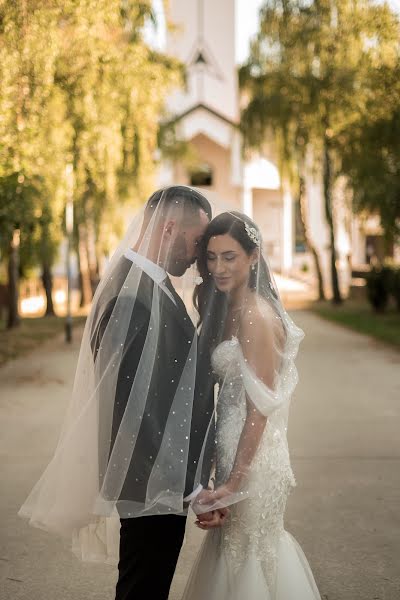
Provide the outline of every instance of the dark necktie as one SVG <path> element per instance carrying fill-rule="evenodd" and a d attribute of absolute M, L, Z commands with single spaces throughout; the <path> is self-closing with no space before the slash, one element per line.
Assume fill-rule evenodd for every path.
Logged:
<path fill-rule="evenodd" d="M 186 313 L 186 308 L 181 298 L 177 292 L 176 291 L 168 275 L 164 281 L 166 287 L 171 293 L 176 303 L 177 307 L 178 307 Z"/>

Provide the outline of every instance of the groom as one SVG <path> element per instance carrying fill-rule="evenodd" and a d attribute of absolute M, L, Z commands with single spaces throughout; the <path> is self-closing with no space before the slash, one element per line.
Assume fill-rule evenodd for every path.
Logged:
<path fill-rule="evenodd" d="M 170 333 L 158 349 L 160 368 L 154 368 L 150 385 L 160 399 L 159 406 L 153 405 L 148 409 L 156 413 L 154 418 L 142 423 L 135 448 L 120 496 L 120 500 L 140 500 L 146 497 L 146 489 L 141 488 L 138 475 L 147 470 L 148 476 L 154 464 L 144 464 L 141 450 L 152 444 L 157 437 L 152 423 L 165 423 L 172 400 L 169 396 L 170 368 L 171 356 L 177 357 L 178 363 L 184 365 L 188 346 L 195 337 L 195 331 L 182 300 L 173 287 L 166 273 L 179 277 L 197 260 L 197 248 L 211 217 L 211 207 L 206 198 L 198 192 L 183 186 L 173 186 L 153 193 L 146 204 L 141 234 L 135 248 L 128 250 L 118 263 L 108 285 L 114 288 L 105 290 L 107 297 L 115 300 L 104 305 L 99 297 L 98 305 L 100 313 L 94 320 L 96 326 L 91 336 L 92 349 L 96 356 L 116 300 L 132 264 L 141 270 L 140 294 L 158 284 L 161 296 L 165 293 L 173 303 L 166 301 L 162 303 L 161 321 Z M 184 536 L 186 516 L 169 514 L 121 519 L 120 540 L 119 574 L 116 590 L 116 600 L 167 600 L 171 583 Z M 150 317 L 139 303 L 140 309 L 133 309 L 129 328 L 137 328 L 142 332 L 126 350 L 119 369 L 114 407 L 111 441 L 112 450 L 130 393 L 129 382 L 134 379 L 144 346 Z M 200 490 L 193 490 L 197 464 L 208 425 L 205 415 L 213 412 L 213 396 L 209 378 L 205 372 L 198 380 L 194 397 L 184 499 L 189 502 Z M 220 526 L 227 511 L 214 511 L 198 516 L 200 522 L 207 524 L 207 528 Z M 146 247 L 145 255 L 138 249 L 161 202 L 162 206 Z M 202 484 L 207 485 L 211 461 L 204 460 Z M 174 220 L 174 205 L 178 203 L 184 208 Z M 174 303 L 176 310 L 170 310 Z"/>

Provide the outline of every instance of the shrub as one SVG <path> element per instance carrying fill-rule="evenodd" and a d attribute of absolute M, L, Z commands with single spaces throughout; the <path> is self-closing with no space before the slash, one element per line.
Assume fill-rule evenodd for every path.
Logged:
<path fill-rule="evenodd" d="M 398 309 L 400 312 L 400 267 L 392 268 L 391 271 L 389 281 L 389 291 L 396 303 Z"/>
<path fill-rule="evenodd" d="M 373 267 L 366 277 L 367 285 L 367 298 L 376 312 L 384 312 L 388 304 L 390 283 L 392 270 L 388 267 Z"/>

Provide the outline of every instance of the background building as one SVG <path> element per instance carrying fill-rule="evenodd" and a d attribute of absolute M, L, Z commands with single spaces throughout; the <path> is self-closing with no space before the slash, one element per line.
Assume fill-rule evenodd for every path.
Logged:
<path fill-rule="evenodd" d="M 242 142 L 238 127 L 240 108 L 237 69 L 235 61 L 235 2 L 231 0 L 170 0 L 168 19 L 174 25 L 166 32 L 166 52 L 181 60 L 187 67 L 187 89 L 175 93 L 168 101 L 169 120 L 174 124 L 177 137 L 190 143 L 198 158 L 197 167 L 187 168 L 182 163 L 163 161 L 159 173 L 159 185 L 178 183 L 202 187 L 215 193 L 225 205 L 242 210 L 254 218 L 261 228 L 266 252 L 274 270 L 285 275 L 293 275 L 312 282 L 313 260 L 306 247 L 298 200 L 293 197 L 289 185 L 281 179 L 272 142 L 262 156 L 254 154 L 249 160 L 242 159 Z M 336 187 L 335 213 L 339 273 L 343 292 L 346 293 L 351 281 L 351 263 L 361 266 L 368 263 L 372 255 L 382 253 L 381 232 L 378 223 L 372 219 L 364 221 L 353 217 L 343 181 L 339 181 Z M 320 174 L 310 167 L 306 183 L 306 218 L 309 237 L 319 255 L 326 285 L 329 293 L 329 232 L 325 217 Z"/>

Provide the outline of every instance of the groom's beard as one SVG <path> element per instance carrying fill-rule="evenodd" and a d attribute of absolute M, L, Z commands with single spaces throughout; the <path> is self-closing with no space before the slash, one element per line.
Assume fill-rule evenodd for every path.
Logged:
<path fill-rule="evenodd" d="M 183 234 L 179 234 L 176 238 L 170 250 L 170 254 L 167 263 L 167 272 L 172 275 L 178 277 L 182 276 L 191 265 L 195 262 L 195 258 L 189 259 L 187 255 L 187 247 L 185 238 Z"/>

